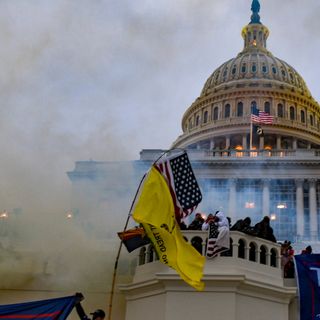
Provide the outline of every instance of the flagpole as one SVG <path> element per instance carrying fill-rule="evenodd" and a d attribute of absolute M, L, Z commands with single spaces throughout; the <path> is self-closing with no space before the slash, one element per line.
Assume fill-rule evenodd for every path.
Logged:
<path fill-rule="evenodd" d="M 124 240 L 120 239 L 120 243 L 117 254 L 114 267 L 112 280 L 112 284 L 110 294 L 108 312 L 108 320 L 111 320 L 112 308 L 113 304 L 113 300 L 115 285 L 116 278 L 118 265 L 120 255 L 123 243 L 123 241 Z M 141 185 L 146 176 L 147 173 L 145 173 L 142 178 L 140 182 L 136 192 L 129 211 L 123 231 L 123 234 L 126 230 L 129 222 L 129 220 L 131 216 L 131 212 L 132 208 L 137 196 Z"/>
<path fill-rule="evenodd" d="M 118 264 L 122 247 L 123 243 L 123 239 L 120 239 L 120 243 L 117 254 L 114 267 L 112 280 L 112 284 L 110 294 L 108 310 L 108 320 L 112 320 L 112 312 L 113 300 L 115 285 L 117 272 Z M 136 199 L 141 186 L 147 174 L 147 171 L 143 176 L 140 182 L 138 187 L 131 205 L 130 208 L 123 231 L 123 233 L 125 232 L 129 223 L 129 220 L 131 216 L 131 212 Z M 176 149 L 170 149 L 165 151 L 154 161 L 152 165 L 159 161 L 165 154 Z M 184 151 L 186 150 L 180 149 Z"/>
<path fill-rule="evenodd" d="M 251 119 L 250 124 L 250 147 L 249 156 L 251 156 L 251 153 L 253 141 L 253 126 L 252 117 L 250 114 Z"/>

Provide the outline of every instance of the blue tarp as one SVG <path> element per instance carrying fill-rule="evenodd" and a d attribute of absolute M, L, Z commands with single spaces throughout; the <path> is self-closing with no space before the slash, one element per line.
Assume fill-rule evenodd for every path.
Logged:
<path fill-rule="evenodd" d="M 72 310 L 75 304 L 76 300 L 76 296 L 70 296 L 66 297 L 58 298 L 53 299 L 38 301 L 15 304 L 4 305 L 0 305 L 0 320 L 6 319 L 10 320 L 21 319 L 32 319 L 51 320 L 53 319 L 62 320 L 66 319 Z"/>

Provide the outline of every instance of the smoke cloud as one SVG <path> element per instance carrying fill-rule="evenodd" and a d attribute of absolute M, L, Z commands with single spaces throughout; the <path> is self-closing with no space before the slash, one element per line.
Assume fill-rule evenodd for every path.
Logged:
<path fill-rule="evenodd" d="M 35 280 L 41 283 L 54 283 L 57 288 L 75 289 L 80 284 L 89 289 L 104 290 L 109 286 L 117 244 L 114 232 L 122 230 L 138 181 L 131 177 L 128 193 L 93 206 L 79 200 L 79 214 L 72 220 L 66 219 L 66 212 L 72 208 L 71 184 L 65 172 L 74 169 L 74 161 L 91 159 L 105 161 L 137 159 L 141 148 L 168 148 L 181 132 L 180 123 L 183 113 L 199 94 L 205 81 L 218 66 L 242 50 L 243 44 L 240 34 L 242 27 L 250 21 L 250 0 L 157 1 L 145 0 L 131 1 L 95 0 L 17 1 L 3 0 L 0 4 L 0 131 L 0 204 L 9 214 L 9 219 L 0 219 L 0 273 L 8 276 L 1 278 L 0 288 L 31 286 Z M 318 63 L 320 6 L 318 0 L 308 0 L 307 4 L 297 0 L 261 1 L 261 20 L 271 31 L 267 47 L 276 56 L 287 61 L 301 73 L 315 98 L 319 100 L 317 76 L 314 66 Z M 121 265 L 123 275 L 130 273 L 130 255 Z M 125 173 L 111 179 L 128 179 Z"/>

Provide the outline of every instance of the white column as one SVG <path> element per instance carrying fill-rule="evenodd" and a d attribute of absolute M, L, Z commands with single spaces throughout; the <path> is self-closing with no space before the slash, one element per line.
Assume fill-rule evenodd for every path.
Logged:
<path fill-rule="evenodd" d="M 230 138 L 228 135 L 226 138 L 225 148 L 228 149 L 230 146 Z"/>
<path fill-rule="evenodd" d="M 270 212 L 270 190 L 269 188 L 270 184 L 270 180 L 268 179 L 263 179 L 262 202 L 263 211 L 262 209 L 263 216 L 269 216 Z"/>
<path fill-rule="evenodd" d="M 214 139 L 211 139 L 210 142 L 210 150 L 213 150 L 215 147 Z"/>
<path fill-rule="evenodd" d="M 233 224 L 237 221 L 235 221 L 236 217 L 235 215 L 236 209 L 236 187 L 237 179 L 230 179 L 229 181 L 230 185 L 229 192 L 229 202 L 228 215 L 231 219 L 231 223 Z"/>
<path fill-rule="evenodd" d="M 242 137 L 242 146 L 245 151 L 247 148 L 247 134 L 244 134 Z"/>
<path fill-rule="evenodd" d="M 297 231 L 296 229 L 298 240 L 297 238 L 298 241 L 304 237 L 304 213 L 303 194 L 303 179 L 296 179 L 296 225 Z"/>
<path fill-rule="evenodd" d="M 281 149 L 281 136 L 277 136 L 276 141 L 277 148 L 278 150 Z"/>
<path fill-rule="evenodd" d="M 310 221 L 310 232 L 311 240 L 316 240 L 317 238 L 318 231 L 317 212 L 316 193 L 316 180 L 314 179 L 310 179 L 309 182 L 309 201 Z"/>
<path fill-rule="evenodd" d="M 297 139 L 295 138 L 293 138 L 293 146 L 292 144 L 293 150 L 295 150 L 297 149 Z"/>
<path fill-rule="evenodd" d="M 265 137 L 261 136 L 259 138 L 259 149 L 262 150 L 264 149 L 264 138 Z"/>

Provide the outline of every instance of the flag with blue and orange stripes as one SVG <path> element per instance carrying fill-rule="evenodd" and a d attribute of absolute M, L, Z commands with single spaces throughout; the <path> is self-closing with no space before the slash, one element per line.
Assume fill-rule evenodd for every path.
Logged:
<path fill-rule="evenodd" d="M 76 296 L 69 296 L 58 298 L 45 300 L 14 304 L 4 305 L 0 305 L 0 320 L 15 320 L 26 319 L 30 320 L 34 319 L 49 320 L 62 320 L 66 319 L 72 310 L 76 302 Z"/>

